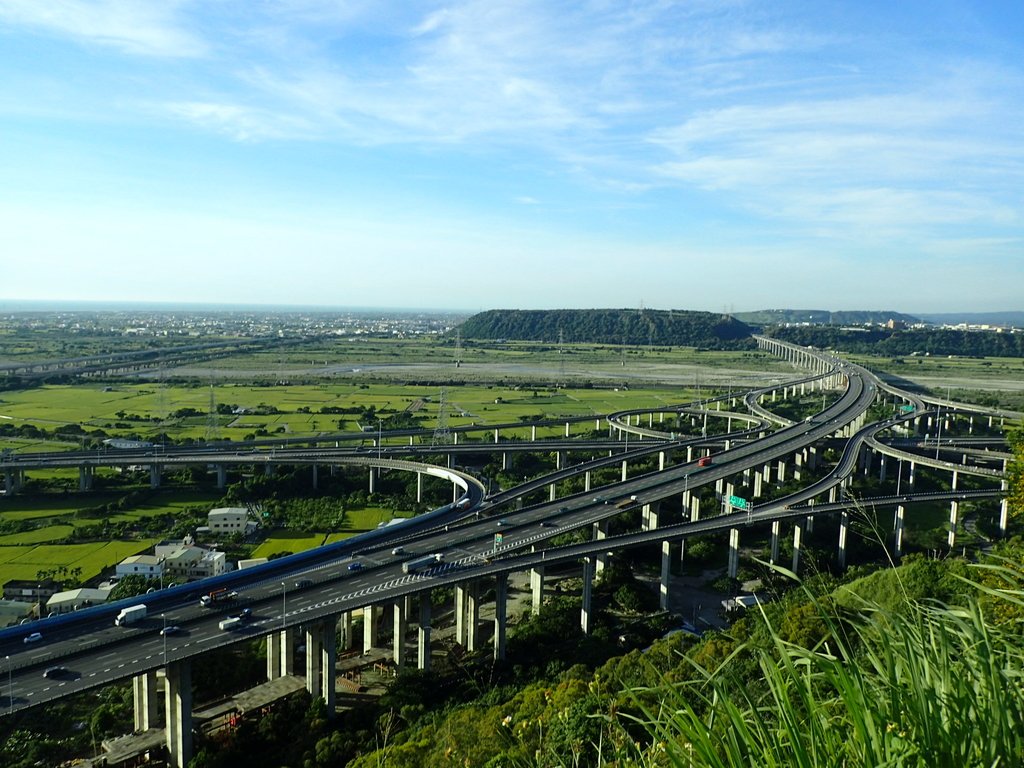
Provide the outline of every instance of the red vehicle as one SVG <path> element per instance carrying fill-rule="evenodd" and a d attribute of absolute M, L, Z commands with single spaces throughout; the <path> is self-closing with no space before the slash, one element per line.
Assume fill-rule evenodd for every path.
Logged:
<path fill-rule="evenodd" d="M 706 467 L 712 465 L 712 457 L 703 457 L 698 460 L 698 467 Z"/>

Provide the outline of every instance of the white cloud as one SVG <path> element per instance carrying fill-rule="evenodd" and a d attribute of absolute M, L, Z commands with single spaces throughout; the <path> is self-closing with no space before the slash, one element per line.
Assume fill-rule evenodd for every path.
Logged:
<path fill-rule="evenodd" d="M 651 132 L 650 141 L 671 157 L 651 168 L 669 183 L 678 182 L 729 196 L 730 203 L 765 217 L 787 219 L 813 229 L 836 225 L 842 237 L 855 230 L 859 236 L 872 239 L 955 225 L 1021 226 L 1021 216 L 1005 200 L 1006 191 L 1016 185 L 1024 186 L 1024 147 L 1000 137 L 1003 121 L 1020 119 L 1019 108 L 1000 106 L 986 95 L 986 83 L 945 93 L 949 83 L 899 93 L 841 98 L 790 100 L 785 103 L 751 104 L 704 110 L 675 127 Z"/>
<path fill-rule="evenodd" d="M 279 113 L 244 107 L 238 105 L 206 102 L 178 102 L 163 105 L 160 109 L 203 128 L 227 135 L 235 140 L 244 142 L 268 139 L 286 138 L 293 139 L 300 137 L 304 133 L 309 136 L 313 135 L 313 129 L 301 118 L 284 116 Z"/>
<path fill-rule="evenodd" d="M 11 25 L 23 25 L 82 41 L 115 48 L 130 54 L 163 57 L 192 57 L 204 55 L 208 49 L 202 40 L 184 27 L 175 15 L 180 3 L 173 0 L 154 2 L 147 0 L 101 0 L 90 2 L 86 0 L 0 0 L 0 20 Z"/>

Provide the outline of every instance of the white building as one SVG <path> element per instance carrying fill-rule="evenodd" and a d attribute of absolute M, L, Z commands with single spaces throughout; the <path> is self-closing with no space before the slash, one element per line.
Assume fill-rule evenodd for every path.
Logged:
<path fill-rule="evenodd" d="M 46 603 L 46 614 L 62 614 L 83 608 L 101 604 L 106 602 L 111 590 L 103 589 L 80 588 L 54 594 Z"/>
<path fill-rule="evenodd" d="M 115 572 L 118 577 L 133 575 L 140 575 L 147 579 L 160 579 L 164 572 L 164 557 L 153 555 L 137 555 L 128 557 L 116 566 Z"/>
<path fill-rule="evenodd" d="M 164 565 L 164 573 L 167 578 L 179 583 L 186 581 L 192 581 L 225 573 L 227 570 L 226 553 L 194 547 L 181 547 L 176 551 L 165 556 Z"/>
<path fill-rule="evenodd" d="M 210 510 L 208 514 L 208 526 L 212 535 L 222 534 L 246 533 L 249 522 L 249 516 L 248 509 L 243 507 L 229 507 Z"/>

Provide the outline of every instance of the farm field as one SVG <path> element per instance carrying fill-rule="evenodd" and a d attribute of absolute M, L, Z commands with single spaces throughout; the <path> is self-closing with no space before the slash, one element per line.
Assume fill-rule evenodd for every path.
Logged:
<path fill-rule="evenodd" d="M 265 557 L 282 552 L 299 552 L 315 547 L 349 538 L 362 532 L 374 529 L 381 523 L 392 519 L 395 515 L 391 510 L 381 507 L 368 507 L 360 509 L 347 510 L 345 514 L 345 530 L 332 533 L 312 533 L 276 531 L 257 547 L 253 552 L 252 557 Z M 400 512 L 397 516 L 404 516 Z"/>
<path fill-rule="evenodd" d="M 144 384 L 122 384 L 112 388 L 89 385 L 53 385 L 1 394 L 0 411 L 14 426 L 27 425 L 57 433 L 57 440 L 13 440 L 4 445 L 16 453 L 77 449 L 81 444 L 61 437 L 61 429 L 73 424 L 84 430 L 102 429 L 109 436 L 133 436 L 157 442 L 163 433 L 174 439 L 203 439 L 209 428 L 210 389 L 175 386 L 157 388 Z M 358 420 L 369 409 L 381 417 L 405 412 L 417 418 L 424 430 L 436 427 L 440 406 L 440 390 L 432 387 L 391 384 L 287 385 L 273 388 L 224 384 L 214 389 L 214 402 L 243 412 L 217 415 L 217 426 L 221 439 L 243 440 L 259 430 L 291 437 L 359 431 L 361 426 L 377 427 L 376 418 L 363 425 Z M 448 426 L 480 425 L 538 418 L 555 418 L 596 415 L 625 409 L 684 403 L 697 397 L 695 392 L 681 387 L 544 390 L 482 385 L 470 385 L 446 389 Z M 352 410 L 352 414 L 321 413 L 324 408 Z M 179 416 L 169 415 L 191 409 L 200 415 Z M 528 437 L 528 427 L 513 436 Z M 555 428 L 543 436 L 553 436 L 561 432 Z"/>
<path fill-rule="evenodd" d="M 81 567 L 81 579 L 85 581 L 112 567 L 126 557 L 143 552 L 155 544 L 158 539 L 138 539 L 140 540 L 98 542 L 79 544 L 53 545 L 52 544 L 0 546 L 0 583 L 15 579 L 35 580 L 40 571 L 51 570 L 57 567 L 65 567 L 70 570 Z"/>

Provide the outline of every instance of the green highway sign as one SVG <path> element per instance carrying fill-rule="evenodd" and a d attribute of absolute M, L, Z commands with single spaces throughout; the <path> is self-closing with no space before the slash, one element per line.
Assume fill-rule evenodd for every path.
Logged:
<path fill-rule="evenodd" d="M 503 539 L 503 535 L 500 533 L 496 533 L 494 536 L 494 541 L 496 545 L 500 545 L 502 543 Z"/>
<path fill-rule="evenodd" d="M 744 509 L 752 509 L 752 504 L 745 499 L 731 494 L 728 498 L 728 503 L 735 508 Z"/>
<path fill-rule="evenodd" d="M 900 405 L 900 410 L 907 413 L 912 412 L 915 410 L 914 406 L 910 404 Z"/>

